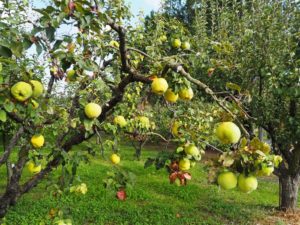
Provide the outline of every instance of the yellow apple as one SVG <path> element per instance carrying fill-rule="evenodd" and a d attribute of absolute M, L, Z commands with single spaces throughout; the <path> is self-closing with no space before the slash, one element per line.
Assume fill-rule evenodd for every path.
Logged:
<path fill-rule="evenodd" d="M 257 179 L 256 177 L 252 176 L 250 176 L 246 177 L 245 175 L 241 174 L 240 174 L 238 178 L 238 186 L 239 188 L 242 192 L 249 193 L 257 189 L 258 184 Z"/>
<path fill-rule="evenodd" d="M 36 98 L 40 97 L 43 94 L 44 90 L 43 84 L 39 81 L 35 80 L 31 80 L 29 81 L 32 86 L 33 92 L 32 97 Z"/>
<path fill-rule="evenodd" d="M 175 48 L 180 48 L 181 44 L 181 43 L 180 39 L 174 39 L 172 43 L 172 46 Z"/>
<path fill-rule="evenodd" d="M 75 187 L 75 191 L 78 193 L 80 193 L 84 195 L 87 193 L 88 189 L 86 184 L 85 183 L 81 183 L 81 184 Z"/>
<path fill-rule="evenodd" d="M 144 116 L 141 116 L 137 117 L 137 118 L 139 122 L 143 128 L 149 129 L 151 125 L 150 122 L 149 118 Z"/>
<path fill-rule="evenodd" d="M 224 144 L 234 144 L 238 142 L 241 136 L 241 133 L 239 127 L 232 122 L 221 122 L 217 127 L 215 132 L 218 139 Z"/>
<path fill-rule="evenodd" d="M 173 136 L 177 137 L 181 135 L 179 133 L 178 130 L 181 125 L 181 123 L 177 121 L 174 121 L 171 127 L 171 131 L 173 135 Z"/>
<path fill-rule="evenodd" d="M 190 100 L 192 99 L 194 95 L 193 90 L 189 87 L 190 88 L 185 88 L 180 90 L 179 93 L 179 97 L 184 100 Z"/>
<path fill-rule="evenodd" d="M 39 173 L 40 172 L 42 167 L 40 166 L 42 165 L 35 165 L 35 163 L 34 162 L 30 162 L 27 164 L 27 168 L 30 173 Z"/>
<path fill-rule="evenodd" d="M 127 123 L 124 117 L 122 116 L 116 116 L 114 119 L 114 124 L 118 125 L 122 128 L 126 126 L 127 124 Z"/>
<path fill-rule="evenodd" d="M 235 174 L 231 172 L 224 172 L 220 174 L 219 173 L 217 180 L 219 186 L 223 189 L 227 190 L 235 188 L 237 185 L 237 178 Z"/>
<path fill-rule="evenodd" d="M 118 164 L 120 161 L 120 157 L 116 154 L 112 154 L 110 158 L 111 162 L 114 164 Z"/>
<path fill-rule="evenodd" d="M 190 50 L 190 46 L 191 48 L 189 41 L 188 43 L 187 41 L 183 43 L 181 47 L 183 50 Z"/>
<path fill-rule="evenodd" d="M 58 222 L 57 220 L 55 224 L 60 225 L 72 225 L 71 221 L 65 220 L 58 220 Z"/>
<path fill-rule="evenodd" d="M 101 113 L 102 111 L 101 106 L 95 103 L 88 103 L 85 107 L 84 112 L 85 110 L 85 115 L 90 119 L 94 119 L 98 117 Z"/>
<path fill-rule="evenodd" d="M 171 103 L 175 103 L 177 100 L 179 96 L 179 95 L 174 93 L 172 90 L 173 89 L 167 89 L 167 90 L 164 95 L 165 100 Z"/>
<path fill-rule="evenodd" d="M 25 82 L 21 81 L 19 82 L 18 82 L 11 87 L 11 93 L 15 99 L 21 102 L 23 102 L 30 98 L 31 97 L 33 92 L 32 87 L 31 85 Z"/>
<path fill-rule="evenodd" d="M 166 80 L 163 78 L 155 78 L 152 82 L 151 86 L 152 92 L 158 94 L 158 95 L 162 95 L 166 92 L 168 88 L 168 84 Z"/>
<path fill-rule="evenodd" d="M 179 169 L 182 171 L 186 171 L 190 169 L 191 165 L 190 160 L 186 158 L 184 158 L 180 160 L 179 163 Z"/>
<path fill-rule="evenodd" d="M 199 149 L 194 145 L 192 144 L 189 145 L 184 148 L 185 153 L 188 155 L 194 156 L 198 156 L 200 153 Z"/>
<path fill-rule="evenodd" d="M 31 144 L 32 144 L 34 148 L 41 148 L 44 144 L 44 136 L 40 134 L 35 134 L 37 135 L 32 136 L 31 140 Z"/>

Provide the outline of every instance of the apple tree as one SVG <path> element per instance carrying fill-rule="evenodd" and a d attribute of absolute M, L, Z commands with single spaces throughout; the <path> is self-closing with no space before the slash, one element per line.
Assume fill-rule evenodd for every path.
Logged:
<path fill-rule="evenodd" d="M 181 98 L 188 100 L 193 97 L 189 82 L 174 75 L 167 80 L 158 76 L 164 75 L 162 66 L 168 62 L 169 57 L 164 58 L 165 52 L 161 51 L 154 60 L 156 43 L 149 44 L 150 33 L 146 37 L 144 25 L 133 27 L 128 21 L 130 13 L 123 1 L 53 1 L 41 8 L 32 9 L 26 1 L 0 1 L 1 16 L 0 29 L 0 59 L 1 103 L 0 110 L 1 130 L 3 151 L 0 156 L 0 167 L 6 166 L 7 178 L 6 186 L 0 196 L 0 217 L 4 217 L 8 209 L 16 203 L 20 197 L 34 188 L 56 168 L 61 165 L 62 174 L 59 178 L 58 188 L 67 187 L 70 192 L 86 194 L 88 187 L 83 183 L 76 185 L 74 178 L 79 162 L 86 159 L 81 151 L 72 151 L 72 147 L 86 141 L 95 136 L 99 142 L 98 148 L 110 147 L 113 151 L 111 158 L 112 163 L 118 164 L 120 160 L 118 153 L 117 140 L 101 140 L 103 134 L 122 135 L 135 135 L 136 129 L 139 135 L 154 135 L 164 138 L 158 134 L 154 134 L 155 124 L 149 119 L 151 112 L 147 112 L 142 108 L 136 113 L 137 103 L 148 91 L 161 96 L 167 93 L 165 98 L 173 103 L 178 97 L 173 91 L 178 92 Z M 130 175 L 123 171 L 117 171 L 110 174 L 105 185 L 116 187 L 118 199 L 126 199 L 125 189 L 130 179 Z M 185 171 L 191 167 L 190 159 L 186 159 L 187 153 L 182 151 L 174 159 L 174 168 L 177 175 L 178 169 L 183 170 L 179 173 L 182 182 L 190 177 Z M 200 150 L 190 142 L 187 147 L 192 161 L 200 161 Z M 164 47 L 168 47 L 166 37 L 161 37 L 160 41 L 165 43 Z M 173 92 L 167 88 L 172 83 Z M 61 30 L 68 30 L 67 34 Z M 28 11 L 32 16 L 28 17 Z"/>
<path fill-rule="evenodd" d="M 188 170 L 199 160 L 209 142 L 222 142 L 216 149 L 223 153 L 219 162 L 226 161 L 221 165 L 211 165 L 225 174 L 220 178 L 219 185 L 228 171 L 237 171 L 242 174 L 239 178 L 242 190 L 249 175 L 261 169 L 252 165 L 256 159 L 275 166 L 275 155 L 261 151 L 268 148 L 264 143 L 255 139 L 249 140 L 249 134 L 238 114 L 249 115 L 237 102 L 224 102 L 209 86 L 189 74 L 198 72 L 197 61 L 200 55 L 192 50 L 191 45 L 198 47 L 185 27 L 175 19 L 166 22 L 159 15 L 155 24 L 148 20 L 135 26 L 129 23 L 130 13 L 123 1 L 71 1 L 54 0 L 44 7 L 32 11 L 33 17 L 26 16 L 31 9 L 26 1 L 14 1 L 0 1 L 1 16 L 0 29 L 0 73 L 1 77 L 0 114 L 3 151 L 0 155 L 0 166 L 6 166 L 7 176 L 7 184 L 4 191 L 0 195 L 0 218 L 5 215 L 10 206 L 14 205 L 22 195 L 30 191 L 52 172 L 57 166 L 62 166 L 62 175 L 58 181 L 61 186 L 67 186 L 71 192 L 86 193 L 88 187 L 83 183 L 76 186 L 74 179 L 79 162 L 86 159 L 81 151 L 76 151 L 71 148 L 96 136 L 99 142 L 98 149 L 112 148 L 111 163 L 118 164 L 121 159 L 118 150 L 118 140 L 126 135 L 142 141 L 149 136 L 154 135 L 166 140 L 172 139 L 179 147 L 172 153 L 164 152 L 154 159 L 148 159 L 145 166 L 155 164 L 157 168 L 168 168 L 170 182 L 183 185 L 192 177 Z M 118 199 L 126 199 L 125 189 L 130 181 L 131 175 L 123 171 L 115 171 L 109 175 L 104 185 L 116 187 Z M 173 136 L 166 138 L 156 132 L 158 122 L 153 123 L 157 107 L 166 106 L 167 123 Z M 214 125 L 222 121 L 230 125 L 216 132 L 217 141 L 214 134 Z M 111 140 L 103 140 L 103 134 L 110 134 Z M 228 157 L 230 148 L 234 149 L 235 155 Z M 62 28 L 71 32 L 61 34 Z M 206 95 L 211 97 L 213 101 L 207 101 Z M 242 134 L 246 137 L 240 140 Z"/>
<path fill-rule="evenodd" d="M 190 0 L 182 7 L 189 13 L 190 17 L 188 23 L 193 25 L 188 28 L 192 35 L 192 46 L 198 56 L 193 55 L 183 64 L 189 65 L 189 80 L 199 87 L 203 87 L 204 82 L 217 94 L 208 100 L 219 98 L 225 103 L 227 108 L 234 113 L 229 116 L 240 120 L 251 138 L 256 137 L 271 143 L 272 152 L 283 156 L 283 161 L 275 172 L 279 179 L 279 187 L 280 193 L 279 208 L 283 210 L 297 208 L 298 191 L 300 182 L 299 115 L 299 36 L 299 1 L 212 1 Z M 259 140 L 255 139 L 248 147 L 259 146 Z M 175 10 L 170 11 L 166 9 L 166 14 L 172 17 Z M 265 162 L 259 166 L 263 169 L 267 166 Z M 257 163 L 259 158 L 255 156 Z M 182 20 L 181 15 L 177 18 Z"/>

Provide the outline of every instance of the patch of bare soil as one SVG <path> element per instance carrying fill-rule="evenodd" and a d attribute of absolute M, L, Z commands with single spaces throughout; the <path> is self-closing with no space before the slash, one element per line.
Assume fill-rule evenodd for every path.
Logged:
<path fill-rule="evenodd" d="M 300 225 L 300 210 L 297 210 L 295 211 L 279 212 L 277 211 L 268 216 L 264 219 L 257 222 L 256 225 Z"/>

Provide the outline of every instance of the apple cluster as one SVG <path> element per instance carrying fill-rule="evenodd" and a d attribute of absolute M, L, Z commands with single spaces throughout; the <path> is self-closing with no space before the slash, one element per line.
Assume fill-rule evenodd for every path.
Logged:
<path fill-rule="evenodd" d="M 261 141 L 257 138 L 253 138 L 249 143 L 245 138 L 240 139 L 241 133 L 238 126 L 237 126 L 232 122 L 221 122 L 216 129 L 216 136 L 222 144 L 235 144 L 239 143 L 238 147 L 235 151 L 225 152 L 221 155 L 213 168 L 218 170 L 216 174 L 218 174 L 216 181 L 221 188 L 227 190 L 232 189 L 238 186 L 239 190 L 245 193 L 249 193 L 257 189 L 258 185 L 257 176 L 270 176 L 273 172 L 275 167 L 277 167 L 282 160 L 281 156 L 270 154 L 272 148 L 266 143 Z M 235 171 L 239 174 L 237 177 Z"/>
<path fill-rule="evenodd" d="M 180 92 L 176 93 L 169 87 L 169 86 L 165 78 L 157 77 L 153 79 L 151 86 L 152 92 L 158 95 L 163 95 L 166 101 L 170 103 L 175 103 L 178 99 L 179 98 L 183 100 L 189 101 L 190 100 L 194 97 L 194 94 L 192 88 L 184 88 L 178 91 Z"/>
<path fill-rule="evenodd" d="M 20 102 L 24 102 L 31 98 L 31 103 L 34 109 L 38 108 L 39 106 L 38 102 L 35 100 L 43 94 L 44 90 L 43 84 L 39 81 L 35 80 L 31 80 L 28 82 L 20 81 L 15 84 L 11 87 L 11 93 L 14 98 L 18 101 Z"/>

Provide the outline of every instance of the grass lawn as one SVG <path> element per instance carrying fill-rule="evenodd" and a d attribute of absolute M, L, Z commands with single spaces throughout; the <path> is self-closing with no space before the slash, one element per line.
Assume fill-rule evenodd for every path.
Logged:
<path fill-rule="evenodd" d="M 115 192 L 104 189 L 102 181 L 106 176 L 106 172 L 112 168 L 111 163 L 98 157 L 92 159 L 90 163 L 81 165 L 78 172 L 82 181 L 88 185 L 88 191 L 86 195 L 67 194 L 55 199 L 45 188 L 46 180 L 31 192 L 20 199 L 16 206 L 10 209 L 6 217 L 6 225 L 25 225 L 52 224 L 49 214 L 50 209 L 61 209 L 64 213 L 62 217 L 72 219 L 73 225 L 98 224 L 132 224 L 136 225 L 147 224 L 160 224 L 164 225 L 187 224 L 255 224 L 272 212 L 278 203 L 278 185 L 276 179 L 260 179 L 258 190 L 250 194 L 245 194 L 236 190 L 226 191 L 219 190 L 217 186 L 207 184 L 205 172 L 200 164 L 194 167 L 191 172 L 193 177 L 187 186 L 181 187 L 169 184 L 168 175 L 165 170 L 156 171 L 154 167 L 143 169 L 144 160 L 149 156 L 157 155 L 155 151 L 143 150 L 142 161 L 133 161 L 133 148 L 123 145 L 121 153 L 122 158 L 120 166 L 133 172 L 138 176 L 135 187 L 127 192 L 129 198 L 125 201 L 118 201 L 115 197 Z M 0 170 L 0 178 L 4 176 L 5 172 L 3 166 Z M 0 182 L 0 189 L 3 188 L 4 182 L 3 177 Z M 285 224 L 279 220 L 275 224 Z M 52 176 L 58 176 L 57 172 Z M 106 157 L 110 156 L 108 151 Z"/>

